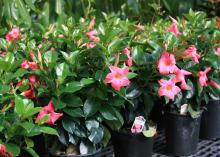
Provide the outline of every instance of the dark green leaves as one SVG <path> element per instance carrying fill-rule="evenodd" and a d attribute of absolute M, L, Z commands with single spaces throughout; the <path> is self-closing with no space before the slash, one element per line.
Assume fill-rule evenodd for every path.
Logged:
<path fill-rule="evenodd" d="M 97 99 L 89 98 L 85 101 L 85 103 L 83 107 L 84 113 L 86 117 L 89 117 L 95 114 L 98 110 L 100 106 L 99 100 L 98 102 Z"/>
<path fill-rule="evenodd" d="M 64 108 L 63 111 L 68 115 L 75 118 L 78 117 L 84 117 L 83 111 L 79 108 L 74 109 L 70 108 Z"/>

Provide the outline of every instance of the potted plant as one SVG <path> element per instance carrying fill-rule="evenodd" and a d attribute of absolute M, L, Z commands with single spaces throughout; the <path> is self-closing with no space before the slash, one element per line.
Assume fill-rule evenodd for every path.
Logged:
<path fill-rule="evenodd" d="M 112 87 L 119 93 L 119 96 L 123 96 L 124 100 L 125 100 L 124 104 L 120 110 L 122 114 L 124 121 L 124 125 L 119 128 L 112 128 L 112 139 L 114 148 L 114 152 L 116 157 L 127 157 L 152 156 L 153 146 L 153 141 L 156 131 L 156 127 L 150 122 L 149 117 L 152 108 L 154 104 L 154 96 L 153 91 L 154 85 L 150 86 L 150 82 L 152 83 L 153 70 L 151 54 L 149 52 L 145 52 L 145 49 L 149 48 L 149 45 L 145 44 L 145 35 L 144 27 L 139 24 L 137 26 L 130 22 L 128 29 L 129 35 L 131 39 L 123 49 L 116 54 L 114 66 L 110 67 L 111 72 L 106 76 L 105 81 L 107 83 L 111 83 Z M 117 84 L 118 79 L 114 77 L 114 68 L 118 71 L 128 69 L 132 72 L 125 74 L 121 78 L 121 82 L 123 82 L 125 87 L 117 88 L 120 84 Z M 131 75 L 136 76 L 131 79 Z M 124 61 L 124 55 L 127 56 Z"/>
<path fill-rule="evenodd" d="M 157 62 L 157 68 L 162 77 L 159 81 L 160 86 L 158 89 L 158 96 L 165 96 L 165 107 L 166 149 L 167 153 L 171 155 L 189 155 L 195 153 L 196 151 L 198 141 L 201 115 L 204 102 L 204 98 L 200 95 L 202 83 L 206 82 L 206 75 L 211 69 L 203 57 L 206 53 L 206 48 L 208 43 L 203 42 L 205 41 L 198 42 L 197 38 L 201 37 L 203 35 L 198 29 L 205 29 L 202 23 L 198 23 L 198 21 L 202 21 L 206 24 L 205 14 L 201 12 L 195 12 L 191 11 L 185 16 L 187 20 L 183 19 L 178 21 L 171 17 L 172 24 L 164 28 L 165 23 L 160 21 L 156 24 L 156 31 L 161 33 L 159 39 L 154 39 L 157 43 L 163 47 L 163 51 Z"/>
<path fill-rule="evenodd" d="M 38 101 L 51 100 L 54 106 L 55 110 L 62 112 L 63 115 L 54 127 L 58 130 L 59 138 L 46 136 L 46 144 L 51 156 L 91 156 L 100 152 L 108 143 L 111 135 L 109 130 L 119 128 L 123 125 L 124 121 L 120 112 L 126 98 L 123 91 L 118 92 L 120 86 L 114 86 L 116 90 L 111 87 L 106 86 L 106 83 L 111 83 L 110 79 L 105 81 L 105 77 L 109 72 L 109 68 L 113 71 L 119 67 L 109 65 L 117 59 L 115 51 L 121 50 L 121 48 L 124 44 L 125 35 L 119 25 L 112 20 L 108 20 L 105 24 L 100 22 L 99 27 L 102 30 L 95 30 L 94 27 L 95 22 L 93 18 L 90 22 L 70 23 L 61 27 L 50 27 L 48 31 L 42 33 L 36 43 L 41 46 L 36 46 L 33 50 L 34 55 L 39 66 L 38 76 L 44 80 L 44 86 L 36 90 Z M 125 67 L 118 70 L 124 70 L 129 75 L 128 68 Z M 124 55 L 124 60 L 120 60 L 122 64 L 128 58 Z M 134 77 L 135 73 L 131 73 L 130 78 Z M 114 38 L 109 38 L 109 36 L 114 36 Z M 120 41 L 117 40 L 120 36 Z M 66 20 L 70 21 L 71 19 Z"/>
<path fill-rule="evenodd" d="M 218 123 L 220 116 L 219 117 L 220 108 L 219 110 L 220 99 L 219 94 L 220 96 L 220 83 L 218 78 L 219 78 L 220 69 L 219 68 L 220 62 L 219 58 L 220 54 L 220 50 L 218 46 L 218 40 L 220 36 L 218 35 L 219 29 L 218 25 L 210 24 L 209 27 L 210 32 L 214 34 L 209 36 L 211 37 L 207 39 L 206 38 L 206 42 L 209 42 L 210 44 L 206 51 L 207 51 L 206 55 L 204 55 L 205 64 L 212 68 L 211 69 L 207 74 L 207 83 L 202 86 L 203 89 L 201 93 L 202 97 L 206 98 L 206 103 L 204 111 L 202 117 L 201 124 L 200 137 L 203 138 L 208 139 L 212 139 L 219 138 L 220 136 L 220 129 Z M 214 23 L 216 19 L 212 19 L 214 20 L 209 21 L 210 23 Z"/>
<path fill-rule="evenodd" d="M 35 62 L 25 62 L 30 63 L 26 69 L 24 69 L 22 62 L 26 59 L 25 55 L 29 57 L 29 53 L 27 53 L 29 48 L 26 44 L 27 39 L 23 36 L 22 36 L 19 28 L 15 27 L 9 32 L 7 34 L 5 38 L 1 38 L 1 40 L 4 44 L 1 47 L 1 51 L 0 62 L 1 66 L 0 67 L 1 80 L 0 82 L 1 86 L 0 103 L 1 101 L 0 110 L 0 120 L 1 118 L 0 131 L 1 129 L 0 137 L 1 149 L 0 156 L 38 156 L 34 145 L 36 144 L 32 138 L 43 133 L 53 135 L 58 135 L 57 131 L 50 127 L 44 125 L 44 123 L 51 119 L 49 115 L 42 119 L 37 122 L 35 120 L 38 113 L 42 112 L 42 108 L 36 105 L 34 98 L 35 98 L 34 89 L 39 87 L 40 83 L 35 82 L 32 76 L 37 71 Z"/>

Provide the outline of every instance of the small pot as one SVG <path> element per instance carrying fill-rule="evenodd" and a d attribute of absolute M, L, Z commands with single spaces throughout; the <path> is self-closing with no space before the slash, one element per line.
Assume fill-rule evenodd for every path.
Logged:
<path fill-rule="evenodd" d="M 207 139 L 213 139 L 220 138 L 220 100 L 213 100 L 209 102 L 207 106 L 207 107 L 206 111 L 205 109 L 202 115 L 201 125 L 200 134 L 200 138 Z"/>
<path fill-rule="evenodd" d="M 199 139 L 199 135 L 201 116 L 194 118 L 194 119 L 189 116 L 179 115 L 172 113 L 165 113 L 166 129 L 165 133 L 166 137 L 166 153 L 173 156 L 185 156 L 194 154 L 197 150 L 197 144 Z"/>
<path fill-rule="evenodd" d="M 125 133 L 119 132 L 113 132 L 113 142 L 115 157 L 152 157 L 153 147 L 154 138 L 152 137 L 148 138 L 143 135 L 142 133 L 140 134 Z"/>

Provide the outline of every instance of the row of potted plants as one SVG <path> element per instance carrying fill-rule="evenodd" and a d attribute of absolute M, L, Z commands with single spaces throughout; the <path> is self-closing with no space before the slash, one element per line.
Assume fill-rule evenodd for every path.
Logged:
<path fill-rule="evenodd" d="M 219 100 L 220 83 L 219 77 L 220 57 L 220 40 L 219 19 L 207 19 L 205 13 L 190 11 L 184 18 L 160 20 L 154 24 L 142 25 L 110 16 L 104 15 L 104 19 L 98 21 L 94 18 L 88 19 L 81 19 L 76 23 L 72 17 L 68 19 L 61 25 L 51 25 L 46 29 L 39 25 L 39 29 L 29 29 L 16 26 L 12 27 L 10 31 L 5 30 L 0 39 L 0 85 L 0 118 L 2 122 L 0 126 L 0 155 L 5 156 L 25 156 L 26 152 L 34 156 L 44 156 L 47 150 L 52 156 L 73 155 L 83 155 L 94 154 L 109 144 L 111 137 L 115 146 L 115 156 L 151 156 L 154 137 L 156 133 L 156 123 L 151 121 L 161 113 L 152 114 L 152 109 L 161 106 L 165 112 L 168 153 L 174 155 L 187 155 L 195 152 L 199 133 L 200 120 L 202 112 L 205 108 L 202 126 L 206 129 L 212 127 L 219 129 L 212 122 L 218 123 L 219 116 L 213 117 L 212 110 L 217 111 L 212 105 L 205 105 L 214 100 Z M 41 143 L 45 143 L 46 151 L 39 151 L 40 147 L 45 145 L 39 143 L 39 139 L 43 139 Z M 204 131 L 203 135 L 209 138 L 208 131 Z"/>

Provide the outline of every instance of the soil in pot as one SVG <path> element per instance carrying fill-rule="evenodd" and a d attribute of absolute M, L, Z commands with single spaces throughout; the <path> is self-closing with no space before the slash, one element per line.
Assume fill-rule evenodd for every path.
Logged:
<path fill-rule="evenodd" d="M 142 134 L 137 134 L 118 132 L 113 132 L 112 138 L 113 140 L 114 149 L 115 157 L 151 157 L 152 155 L 154 137 L 147 138 L 141 133 Z"/>
<path fill-rule="evenodd" d="M 211 100 L 207 106 L 206 111 L 205 109 L 202 115 L 201 124 L 200 134 L 200 138 L 205 139 L 213 139 L 220 138 L 220 100 Z"/>
<path fill-rule="evenodd" d="M 199 135 L 201 116 L 197 117 L 199 118 L 192 118 L 189 116 L 179 115 L 171 113 L 167 113 L 165 114 L 166 128 L 166 132 L 165 130 L 166 138 L 166 153 L 173 156 L 185 156 L 194 154 L 197 150 L 197 144 L 199 139 Z"/>

